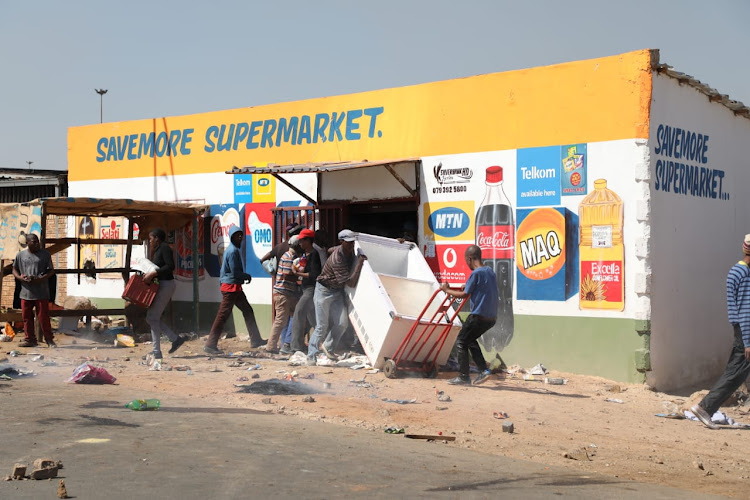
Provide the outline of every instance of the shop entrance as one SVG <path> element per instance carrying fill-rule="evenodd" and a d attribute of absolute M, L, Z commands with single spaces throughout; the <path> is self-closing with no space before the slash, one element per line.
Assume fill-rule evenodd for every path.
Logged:
<path fill-rule="evenodd" d="M 350 203 L 348 207 L 348 216 L 349 228 L 354 231 L 392 238 L 404 238 L 411 241 L 416 241 L 417 217 L 418 201 L 414 199 L 403 199 L 399 200 L 378 200 Z"/>

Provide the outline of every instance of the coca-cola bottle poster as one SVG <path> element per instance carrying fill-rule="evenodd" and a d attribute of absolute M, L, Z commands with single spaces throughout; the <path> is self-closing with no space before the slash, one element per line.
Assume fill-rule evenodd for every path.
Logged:
<path fill-rule="evenodd" d="M 211 277 L 219 277 L 224 253 L 227 248 L 231 244 L 228 233 L 230 226 L 234 225 L 242 229 L 244 220 L 244 204 L 221 204 L 221 205 L 210 205 L 210 218 L 206 218 L 205 256 L 206 254 L 205 264 L 206 270 Z"/>

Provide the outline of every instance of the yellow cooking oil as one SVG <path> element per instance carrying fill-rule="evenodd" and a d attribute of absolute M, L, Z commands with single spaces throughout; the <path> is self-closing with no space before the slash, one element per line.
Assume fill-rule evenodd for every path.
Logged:
<path fill-rule="evenodd" d="M 589 309 L 624 310 L 624 286 L 623 201 L 615 192 L 608 188 L 606 179 L 596 179 L 594 183 L 594 190 L 583 199 L 579 206 L 580 242 L 579 246 L 580 272 L 580 294 L 579 309 Z"/>

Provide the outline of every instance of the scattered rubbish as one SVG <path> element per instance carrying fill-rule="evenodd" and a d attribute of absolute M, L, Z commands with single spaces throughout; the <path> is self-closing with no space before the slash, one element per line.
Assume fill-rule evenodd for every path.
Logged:
<path fill-rule="evenodd" d="M 288 360 L 289 364 L 293 366 L 302 366 L 306 365 L 307 361 L 307 354 L 301 351 L 296 351 Z"/>
<path fill-rule="evenodd" d="M 580 461 L 592 461 L 586 448 L 580 448 L 568 452 L 563 454 L 563 457 L 568 459 Z"/>
<path fill-rule="evenodd" d="M 382 401 L 390 403 L 403 404 L 401 405 L 408 404 L 413 404 L 417 403 L 417 399 L 416 398 L 407 400 L 405 399 L 397 399 L 383 398 Z"/>
<path fill-rule="evenodd" d="M 262 398 L 261 401 L 262 403 L 267 404 L 273 404 L 272 399 L 273 398 L 268 397 L 266 398 Z"/>
<path fill-rule="evenodd" d="M 318 393 L 319 391 L 308 385 L 299 382 L 274 379 L 271 380 L 259 381 L 251 384 L 235 385 L 240 388 L 238 392 L 247 393 L 271 395 L 305 395 Z"/>
<path fill-rule="evenodd" d="M 156 399 L 136 399 L 126 404 L 125 407 L 126 408 L 137 411 L 156 410 L 160 409 L 160 400 Z"/>
<path fill-rule="evenodd" d="M 8 353 L 11 357 L 16 357 L 23 353 L 17 350 L 13 350 Z"/>
<path fill-rule="evenodd" d="M 194 375 L 193 371 L 192 370 L 188 368 L 186 371 L 187 376 L 188 375 L 192 375 L 190 376 Z"/>
<path fill-rule="evenodd" d="M 332 385 L 330 384 L 332 383 L 326 382 L 323 383 L 323 388 L 327 390 L 327 389 L 331 389 Z"/>
<path fill-rule="evenodd" d="M 455 441 L 455 436 L 431 435 L 406 434 L 405 433 L 405 438 L 413 439 L 417 439 L 431 441 L 436 441 L 440 440 L 445 441 Z"/>
<path fill-rule="evenodd" d="M 448 395 L 443 393 L 443 391 L 439 391 L 442 393 L 438 395 L 438 401 L 443 402 L 449 402 L 451 401 L 451 397 Z"/>
<path fill-rule="evenodd" d="M 335 362 L 335 366 L 340 367 L 348 367 L 353 369 L 372 368 L 367 357 L 363 355 L 359 355 L 357 356 L 352 356 Z"/>
<path fill-rule="evenodd" d="M 124 334 L 117 334 L 114 343 L 114 347 L 135 347 L 135 342 L 132 336 Z"/>
<path fill-rule="evenodd" d="M 36 374 L 32 371 L 28 371 L 9 364 L 0 364 L 0 375 L 5 376 L 4 379 L 8 380 L 12 380 L 12 376 L 19 376 L 17 377 L 26 376 L 32 376 Z"/>
<path fill-rule="evenodd" d="M 496 411 L 498 412 L 493 412 L 493 418 L 498 419 L 505 419 L 509 418 L 509 416 L 506 412 L 500 411 Z"/>
<path fill-rule="evenodd" d="M 536 381 L 540 382 L 543 380 L 538 376 L 534 376 L 536 375 L 526 373 L 526 374 L 523 375 L 522 378 L 524 381 Z"/>
<path fill-rule="evenodd" d="M 150 371 L 161 371 L 162 367 L 162 363 L 159 359 L 155 359 L 149 368 Z"/>
<path fill-rule="evenodd" d="M 65 480 L 61 479 L 57 490 L 57 497 L 61 499 L 65 499 L 69 498 L 65 484 Z"/>
<path fill-rule="evenodd" d="M 528 371 L 529 374 L 534 375 L 546 375 L 548 372 L 547 368 L 541 363 L 539 363 Z"/>
<path fill-rule="evenodd" d="M 545 384 L 554 385 L 565 385 L 567 382 L 567 380 L 562 378 L 558 378 L 546 377 L 544 379 Z"/>
<path fill-rule="evenodd" d="M 662 404 L 663 408 L 668 412 L 666 413 L 680 413 L 680 408 L 676 403 L 666 400 L 668 401 L 663 401 Z"/>
<path fill-rule="evenodd" d="M 259 370 L 263 369 L 262 368 L 260 364 L 256 364 L 247 368 L 248 371 Z"/>
<path fill-rule="evenodd" d="M 55 361 L 51 360 L 46 360 L 48 361 L 42 361 L 40 364 L 40 366 L 44 367 L 49 366 L 57 366 L 57 364 Z"/>
<path fill-rule="evenodd" d="M 222 371 L 215 366 L 211 366 L 207 371 L 213 373 L 220 372 Z"/>
<path fill-rule="evenodd" d="M 1 334 L 3 335 L 0 335 L 0 341 L 5 342 L 11 342 L 13 339 L 14 338 L 10 336 L 5 334 Z"/>
<path fill-rule="evenodd" d="M 608 402 L 620 404 L 623 404 L 624 402 L 623 400 L 614 398 L 607 398 L 603 401 Z"/>
<path fill-rule="evenodd" d="M 507 433 L 514 433 L 514 425 L 512 422 L 508 421 L 509 422 L 504 422 L 502 425 L 502 432 Z"/>
<path fill-rule="evenodd" d="M 186 365 L 177 365 L 172 368 L 176 371 L 190 371 L 190 367 Z"/>
<path fill-rule="evenodd" d="M 622 388 L 621 386 L 617 384 L 614 384 L 607 388 L 607 390 L 610 392 L 615 393 L 619 393 L 623 392 Z"/>
<path fill-rule="evenodd" d="M 315 401 L 314 397 L 310 396 L 305 396 L 302 400 L 302 402 L 309 403 L 314 403 Z"/>
<path fill-rule="evenodd" d="M 374 369 L 368 370 L 364 373 L 371 374 L 376 374 L 380 372 L 380 370 L 376 368 L 372 368 Z"/>
<path fill-rule="evenodd" d="M 441 411 L 447 410 L 449 408 L 446 406 L 436 406 L 436 410 Z"/>
<path fill-rule="evenodd" d="M 694 467 L 700 470 L 704 470 L 704 466 L 702 462 L 698 461 L 693 461 L 692 464 Z"/>
<path fill-rule="evenodd" d="M 674 419 L 678 420 L 687 418 L 685 416 L 679 413 L 673 412 L 669 413 L 658 413 L 654 416 L 658 417 L 670 419 Z"/>
<path fill-rule="evenodd" d="M 81 384 L 115 384 L 116 378 L 109 374 L 104 368 L 92 366 L 88 363 L 84 363 L 76 368 L 68 381 Z"/>
<path fill-rule="evenodd" d="M 308 379 L 313 379 L 315 378 L 315 374 L 313 373 L 308 373 L 303 376 L 299 378 Z"/>
<path fill-rule="evenodd" d="M 236 378 L 236 381 L 242 382 L 243 381 L 247 381 L 249 380 L 248 377 L 244 376 L 243 376 Z"/>
<path fill-rule="evenodd" d="M 386 427 L 384 430 L 385 433 L 392 434 L 403 434 L 405 433 L 405 429 L 391 426 L 390 427 Z"/>
<path fill-rule="evenodd" d="M 251 379 L 256 379 L 260 378 L 260 375 L 256 373 L 255 373 L 251 375 Z"/>

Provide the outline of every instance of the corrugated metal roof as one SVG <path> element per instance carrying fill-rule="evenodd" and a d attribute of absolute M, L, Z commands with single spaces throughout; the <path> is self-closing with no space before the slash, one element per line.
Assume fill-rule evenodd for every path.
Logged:
<path fill-rule="evenodd" d="M 240 167 L 234 167 L 226 174 L 265 174 L 272 173 L 276 174 L 293 173 L 307 173 L 330 172 L 346 170 L 357 168 L 372 167 L 378 166 L 395 165 L 400 163 L 417 162 L 419 158 L 414 157 L 374 161 L 360 160 L 362 161 L 308 163 L 300 164 L 282 165 L 270 164 L 264 167 L 256 167 L 252 166 Z"/>
<path fill-rule="evenodd" d="M 675 71 L 671 66 L 658 62 L 652 67 L 657 73 L 666 75 L 679 81 L 680 84 L 686 84 L 694 88 L 708 97 L 709 101 L 718 103 L 728 108 L 736 115 L 750 118 L 750 109 L 741 102 L 732 99 L 700 81 L 692 76 L 681 72 Z"/>

